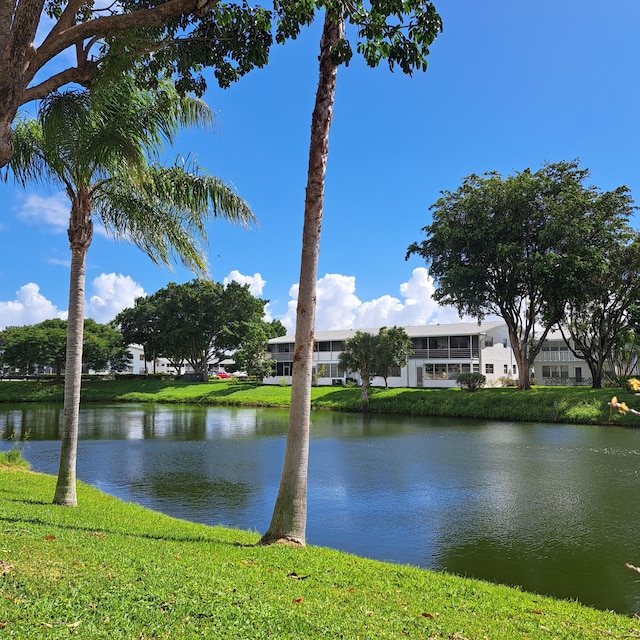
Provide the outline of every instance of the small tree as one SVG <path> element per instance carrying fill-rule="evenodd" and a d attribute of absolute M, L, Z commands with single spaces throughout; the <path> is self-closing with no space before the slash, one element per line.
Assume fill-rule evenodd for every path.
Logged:
<path fill-rule="evenodd" d="M 391 328 L 382 327 L 379 332 L 379 343 L 375 369 L 376 375 L 383 377 L 385 384 L 385 388 L 388 388 L 388 378 L 394 369 L 401 368 L 407 364 L 409 356 L 413 353 L 413 345 L 411 339 L 403 328 L 395 326 Z"/>
<path fill-rule="evenodd" d="M 359 372 L 361 379 L 361 409 L 367 410 L 370 398 L 370 392 L 369 392 L 371 381 L 376 374 L 376 365 L 380 340 L 379 335 L 375 335 L 367 332 L 360 331 L 356 331 L 355 335 L 351 338 L 345 341 L 343 349 L 339 357 L 339 367 L 345 371 L 355 371 Z"/>

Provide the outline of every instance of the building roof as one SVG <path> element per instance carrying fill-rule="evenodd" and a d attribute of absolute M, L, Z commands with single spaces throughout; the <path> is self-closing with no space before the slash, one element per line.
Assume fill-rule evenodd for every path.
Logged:
<path fill-rule="evenodd" d="M 490 330 L 506 324 L 502 321 L 480 322 L 465 322 L 445 324 L 439 324 L 408 326 L 403 327 L 410 337 L 427 337 L 469 335 L 480 335 Z M 370 329 L 353 329 L 322 331 L 316 331 L 315 336 L 316 342 L 325 341 L 338 341 L 350 339 L 358 331 L 377 334 L 380 328 Z M 268 340 L 270 344 L 276 344 L 293 343 L 295 339 L 293 333 Z"/>

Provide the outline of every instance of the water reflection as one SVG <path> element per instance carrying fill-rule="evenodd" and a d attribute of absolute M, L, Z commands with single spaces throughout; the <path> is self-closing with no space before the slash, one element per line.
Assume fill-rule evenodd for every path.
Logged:
<path fill-rule="evenodd" d="M 501 582 L 624 612 L 640 611 L 640 587 L 634 574 L 623 567 L 625 561 L 640 563 L 636 534 L 640 526 L 639 503 L 640 432 L 628 429 L 466 421 L 393 416 L 363 418 L 357 415 L 322 412 L 313 415 L 309 479 L 309 542 L 380 559 L 413 564 Z M 268 526 L 280 476 L 288 412 L 274 410 L 141 405 L 83 406 L 81 413 L 78 477 L 112 494 L 190 520 L 262 531 Z M 26 456 L 37 471 L 57 472 L 62 411 L 58 405 L 0 406 L 0 430 L 8 434 L 31 430 Z"/>

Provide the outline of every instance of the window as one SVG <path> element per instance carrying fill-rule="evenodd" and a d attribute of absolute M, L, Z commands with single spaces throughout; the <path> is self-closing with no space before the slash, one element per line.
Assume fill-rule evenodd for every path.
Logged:
<path fill-rule="evenodd" d="M 449 364 L 448 367 L 448 379 L 453 380 L 457 379 L 461 372 L 461 365 L 459 364 Z"/>
<path fill-rule="evenodd" d="M 332 341 L 331 344 L 331 350 L 334 351 L 343 351 L 344 349 L 344 341 Z"/>
<path fill-rule="evenodd" d="M 492 364 L 486 363 L 485 366 L 485 373 L 488 374 L 493 374 L 494 372 L 494 365 Z"/>
<path fill-rule="evenodd" d="M 517 372 L 516 365 L 514 364 L 512 368 L 513 370 L 513 374 L 516 374 Z"/>
<path fill-rule="evenodd" d="M 144 362 L 145 358 L 144 354 L 140 354 L 139 356 L 139 360 Z"/>
<path fill-rule="evenodd" d="M 471 365 L 469 364 L 462 364 L 462 368 L 461 369 L 462 373 L 470 373 L 471 371 Z"/>
<path fill-rule="evenodd" d="M 318 343 L 317 342 L 318 347 L 318 351 L 325 352 L 327 352 L 331 350 L 331 343 L 328 341 L 322 341 Z"/>
<path fill-rule="evenodd" d="M 568 365 L 562 365 L 555 364 L 551 365 L 542 365 L 542 374 L 543 378 L 569 378 L 569 369 Z"/>
<path fill-rule="evenodd" d="M 277 362 L 276 367 L 275 376 L 290 376 L 292 369 L 292 362 Z"/>
<path fill-rule="evenodd" d="M 509 372 L 509 368 L 507 364 L 505 364 L 504 367 L 504 374 L 508 374 Z"/>
<path fill-rule="evenodd" d="M 447 379 L 447 364 L 434 364 L 434 379 Z"/>
<path fill-rule="evenodd" d="M 278 347 L 278 352 L 281 353 L 289 353 L 291 349 L 291 343 L 287 343 L 283 344 L 279 344 Z"/>
<path fill-rule="evenodd" d="M 450 336 L 450 345 L 452 349 L 465 349 L 469 348 L 469 336 Z"/>
<path fill-rule="evenodd" d="M 401 368 L 398 366 L 393 366 L 395 367 L 391 367 L 389 373 L 389 377 L 400 377 L 401 375 Z"/>
<path fill-rule="evenodd" d="M 446 337 L 430 337 L 429 340 L 429 349 L 440 350 L 448 350 L 448 341 Z"/>
<path fill-rule="evenodd" d="M 326 366 L 326 376 L 332 378 L 336 378 L 343 377 L 343 373 L 338 367 L 338 363 L 328 363 L 324 366 Z"/>
<path fill-rule="evenodd" d="M 434 365 L 432 364 L 425 364 L 424 367 L 424 378 L 428 380 L 433 380 L 435 377 L 434 369 Z"/>
<path fill-rule="evenodd" d="M 473 371 L 474 373 L 478 373 L 480 372 L 480 368 L 479 364 L 475 363 L 477 364 L 473 364 Z"/>
<path fill-rule="evenodd" d="M 503 347 L 506 348 L 507 348 L 507 343 L 508 345 L 507 338 L 504 338 L 503 341 Z"/>
<path fill-rule="evenodd" d="M 489 336 L 485 338 L 485 346 L 488 347 L 493 347 L 494 343 L 494 340 L 492 336 Z"/>

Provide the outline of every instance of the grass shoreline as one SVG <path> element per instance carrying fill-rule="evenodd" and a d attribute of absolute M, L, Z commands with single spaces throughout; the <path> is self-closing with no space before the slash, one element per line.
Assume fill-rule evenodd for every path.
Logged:
<path fill-rule="evenodd" d="M 525 392 L 510 388 L 490 388 L 471 393 L 455 389 L 373 388 L 371 397 L 369 412 L 514 421 L 637 426 L 640 422 L 637 416 L 612 412 L 608 403 L 614 395 L 631 407 L 640 408 L 640 398 L 621 388 L 594 390 L 584 387 L 535 387 Z M 255 383 L 218 381 L 203 383 L 192 383 L 170 380 L 91 380 L 83 382 L 82 402 L 144 402 L 234 406 L 287 408 L 290 401 L 290 387 L 260 385 Z M 0 402 L 63 402 L 63 385 L 48 381 L 0 381 Z M 317 410 L 360 411 L 360 389 L 356 387 L 312 387 L 312 408 Z"/>
<path fill-rule="evenodd" d="M 304 639 L 335 638 L 384 640 L 405 638 L 440 639 L 587 638 L 640 637 L 639 620 L 507 587 L 412 567 L 378 562 L 323 548 L 255 547 L 259 534 L 190 523 L 122 501 L 78 482 L 79 507 L 72 509 L 50 504 L 56 478 L 0 465 L 0 635 L 23 638 L 136 638 L 140 640 L 208 638 L 234 639 Z"/>

